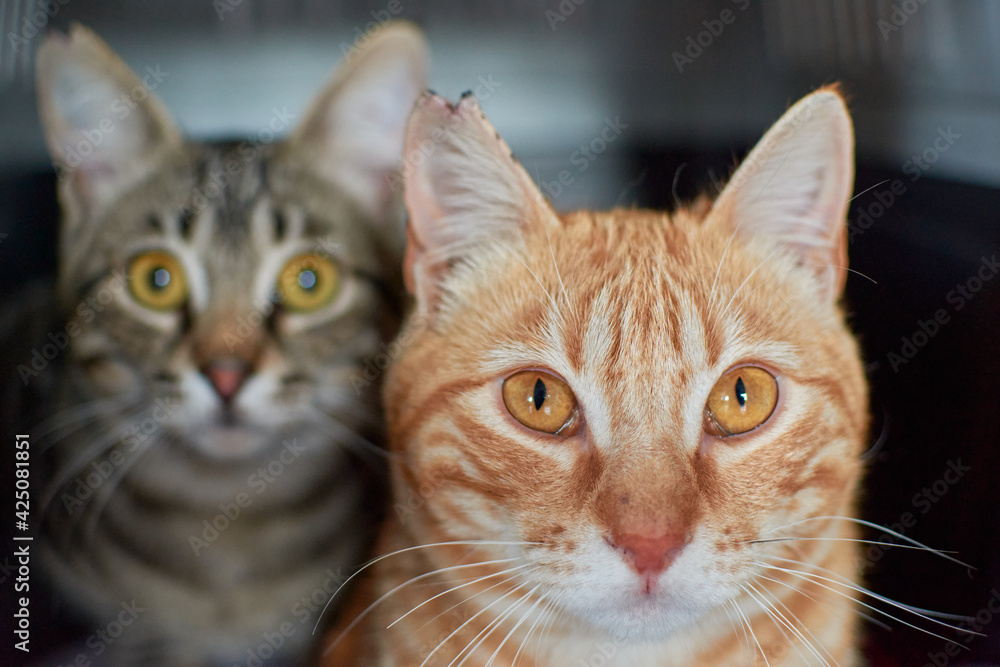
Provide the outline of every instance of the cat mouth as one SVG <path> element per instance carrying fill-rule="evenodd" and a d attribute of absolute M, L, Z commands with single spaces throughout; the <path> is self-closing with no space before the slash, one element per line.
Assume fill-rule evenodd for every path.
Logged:
<path fill-rule="evenodd" d="M 195 448 L 216 458 L 231 459 L 248 457 L 256 454 L 268 446 L 270 439 L 267 433 L 244 422 L 234 421 L 226 424 L 219 420 L 196 433 L 193 439 Z"/>

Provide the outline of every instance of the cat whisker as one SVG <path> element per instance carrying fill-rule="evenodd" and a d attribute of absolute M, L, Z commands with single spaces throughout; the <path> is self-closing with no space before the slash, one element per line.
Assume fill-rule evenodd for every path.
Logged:
<path fill-rule="evenodd" d="M 344 424 L 334 416 L 317 408 L 311 408 L 311 413 L 319 422 L 312 422 L 312 426 L 338 443 L 342 444 L 362 458 L 374 456 L 383 460 L 392 460 L 396 455 L 392 454 L 385 449 L 372 442 Z"/>
<path fill-rule="evenodd" d="M 541 544 L 537 542 L 509 541 L 461 540 L 418 545 L 397 550 L 377 557 L 369 561 L 360 568 L 344 581 L 331 596 L 321 612 L 313 629 L 313 635 L 318 628 L 323 616 L 339 593 L 353 580 L 366 570 L 381 561 L 394 556 L 428 548 L 456 546 L 519 546 L 535 544 Z M 326 651 L 328 653 L 331 647 L 328 647 Z"/>
<path fill-rule="evenodd" d="M 733 607 L 739 617 L 753 640 L 765 663 L 766 667 L 770 667 L 769 662 L 763 649 L 756 636 L 750 623 L 746 616 L 736 603 L 733 600 Z"/>
<path fill-rule="evenodd" d="M 909 545 L 901 545 L 893 543 L 857 538 L 829 537 L 783 537 L 749 540 L 744 541 L 741 543 L 750 544 L 756 544 L 791 541 L 838 541 L 862 543 L 872 545 L 889 546 L 898 548 L 932 552 L 938 555 L 953 553 L 959 553 L 954 551 L 940 551 L 925 547 Z"/>
<path fill-rule="evenodd" d="M 550 617 L 546 622 L 539 636 L 538 642 L 536 644 L 539 650 L 542 646 L 546 636 L 550 635 L 557 623 L 565 618 L 568 615 L 565 609 L 557 605 L 555 605 Z M 537 649 L 533 663 L 537 667 L 538 650 Z"/>
<path fill-rule="evenodd" d="M 554 612 L 555 600 L 549 597 L 541 611 L 534 621 L 522 640 L 512 660 L 511 667 L 516 667 L 520 659 L 521 654 L 535 630 L 544 625 Z"/>
<path fill-rule="evenodd" d="M 328 647 L 331 648 L 337 644 L 341 638 L 347 634 L 371 612 L 377 606 L 402 589 L 414 583 L 434 577 L 446 572 L 491 564 L 497 562 L 508 562 L 516 559 L 511 558 L 500 561 L 491 561 L 457 565 L 438 569 L 415 576 L 403 583 L 396 586 L 370 604 L 346 627 L 338 638 Z"/>
<path fill-rule="evenodd" d="M 797 642 L 790 639 L 784 628 L 788 628 L 823 664 L 829 666 L 829 664 L 787 619 L 776 610 L 770 602 L 761 596 L 758 590 L 748 583 L 740 587 L 748 597 L 757 603 L 760 608 L 772 621 L 788 645 L 792 647 L 800 656 L 806 665 L 809 661 L 799 647 Z"/>
<path fill-rule="evenodd" d="M 779 616 L 788 624 L 787 626 L 823 664 L 829 666 L 831 661 L 835 664 L 839 664 L 809 629 L 781 600 L 776 594 L 770 593 L 773 600 L 767 598 L 768 591 L 762 586 L 759 590 L 751 584 L 747 584 L 758 593 L 763 601 Z M 787 616 L 778 609 L 779 604 Z M 801 629 L 797 628 L 792 620 L 796 622 Z M 804 636 L 807 632 L 811 641 Z M 819 653 L 821 648 L 823 653 Z"/>
<path fill-rule="evenodd" d="M 453 587 L 435 595 L 420 603 L 385 627 L 388 630 L 408 616 L 424 606 L 443 596 L 465 587 L 484 581 L 497 576 L 505 575 L 530 566 L 531 565 L 527 563 L 511 568 L 479 577 L 476 577 L 471 580 Z M 508 558 L 480 563 L 477 565 L 488 565 L 519 560 L 516 558 Z"/>
<path fill-rule="evenodd" d="M 524 614 L 521 618 L 513 627 L 500 643 L 486 664 L 486 667 L 491 667 L 505 644 L 514 634 L 517 630 L 532 614 L 539 604 L 546 601 L 546 596 L 543 592 L 535 602 Z M 529 596 L 541 586 L 537 586 L 528 596 Z"/>
<path fill-rule="evenodd" d="M 734 292 L 730 299 L 720 313 L 717 319 L 722 320 L 727 313 L 734 300 L 739 294 L 747 283 L 758 270 L 762 267 L 773 257 L 777 254 L 784 251 L 787 243 L 782 242 L 752 270 L 747 275 L 739 286 Z"/>
<path fill-rule="evenodd" d="M 424 658 L 419 667 L 425 667 L 430 659 L 453 637 L 476 618 L 485 613 L 492 607 L 525 586 L 523 584 L 519 584 L 503 595 L 481 609 L 476 613 L 457 627 L 448 635 Z M 455 659 L 457 660 L 465 651 L 464 648 Z"/>
<path fill-rule="evenodd" d="M 67 436 L 77 431 L 96 417 L 114 415 L 114 409 L 120 407 L 134 407 L 141 399 L 130 395 L 96 399 L 80 403 L 60 411 L 42 421 L 32 429 L 32 436 L 38 444 L 45 442 L 49 435 L 66 427 L 72 425 L 77 427 L 39 448 L 39 455 L 43 454 Z"/>
<path fill-rule="evenodd" d="M 877 599 L 882 599 L 887 602 L 893 603 L 901 608 L 914 613 L 919 613 L 938 618 L 943 618 L 958 621 L 970 621 L 974 619 L 967 616 L 934 611 L 905 604 L 889 600 L 863 587 L 859 586 L 843 575 L 823 567 L 805 562 L 787 558 L 773 557 L 773 560 L 776 560 L 797 565 L 801 565 L 824 572 L 835 578 L 846 585 L 848 585 Z"/>
<path fill-rule="evenodd" d="M 476 650 L 514 611 L 518 607 L 522 604 L 524 600 L 528 599 L 542 586 L 539 584 L 532 589 L 518 598 L 505 610 L 492 621 L 485 626 L 471 641 L 476 643 L 470 647 L 468 644 L 449 664 L 448 667 L 452 667 L 457 659 L 462 658 L 456 667 L 462 667 L 465 663 L 473 654 Z M 523 583 L 513 590 L 517 590 L 524 587 Z M 463 658 L 462 653 L 466 653 Z"/>
<path fill-rule="evenodd" d="M 947 555 L 947 553 L 930 547 L 920 542 L 888 528 L 866 520 L 849 517 L 839 516 L 818 516 L 804 519 L 797 521 L 778 527 L 762 531 L 762 533 L 768 533 L 793 527 L 807 522 L 819 520 L 841 520 L 850 522 L 877 530 L 883 533 L 891 535 L 911 544 L 926 550 L 940 557 L 973 570 L 978 569 L 973 566 Z M 902 545 L 892 545 L 895 546 L 904 546 Z"/>
<path fill-rule="evenodd" d="M 883 597 L 872 593 L 861 587 L 841 582 L 819 575 L 766 564 L 757 561 L 755 565 L 794 575 L 808 580 L 812 583 L 851 600 L 875 612 L 916 630 L 949 642 L 953 641 L 946 637 L 901 619 L 883 610 L 873 606 L 861 600 L 857 600 L 843 591 L 838 590 L 821 582 L 820 580 L 836 584 L 863 594 L 867 594 L 892 606 L 897 607 L 933 623 L 939 624 L 954 630 L 971 634 L 981 634 L 942 622 L 920 613 L 915 612 L 905 606 Z"/>
<path fill-rule="evenodd" d="M 725 611 L 738 643 L 745 649 L 749 659 L 748 664 L 752 665 L 753 661 L 753 651 L 744 625 L 741 621 L 738 629 L 736 619 L 732 613 L 735 603 L 733 600 L 727 600 L 726 604 L 722 607 Z M 742 630 L 744 641 L 740 642 L 739 632 Z"/>
<path fill-rule="evenodd" d="M 59 474 L 52 479 L 48 484 L 40 502 L 40 515 L 44 517 L 58 493 L 90 463 L 97 457 L 112 448 L 122 437 L 114 431 L 116 425 L 110 423 L 107 427 L 97 432 L 89 446 L 74 459 L 72 463 L 60 467 Z M 119 416 L 119 420 L 130 419 L 144 413 L 141 410 Z"/>
<path fill-rule="evenodd" d="M 91 544 L 100 517 L 107 506 L 111 501 L 121 482 L 143 457 L 155 449 L 155 445 L 164 439 L 164 435 L 158 432 L 154 438 L 143 442 L 141 451 L 134 452 L 129 460 L 115 470 L 109 477 L 105 479 L 99 493 L 95 492 L 94 498 L 89 502 L 86 524 L 84 531 L 84 544 Z M 83 520 L 83 512 L 80 519 Z"/>
<path fill-rule="evenodd" d="M 558 303 L 537 276 L 523 260 L 507 246 L 492 235 L 487 233 L 486 235 L 507 251 L 518 260 L 535 280 L 541 288 L 544 293 L 552 304 L 556 314 L 560 321 L 565 321 L 560 310 Z"/>
<path fill-rule="evenodd" d="M 555 272 L 561 288 L 562 295 L 571 313 L 573 313 L 573 305 L 571 299 L 570 299 L 564 282 L 561 276 L 553 249 L 549 225 L 544 225 L 550 254 Z"/>
<path fill-rule="evenodd" d="M 524 573 L 515 573 L 460 601 L 452 605 L 425 622 L 417 631 L 421 631 L 437 619 L 449 613 L 462 605 L 470 602 L 494 589 L 498 588 L 515 580 Z M 536 568 L 530 568 L 526 573 L 536 572 Z"/>
<path fill-rule="evenodd" d="M 843 620 L 843 616 L 830 609 L 814 597 L 803 591 L 798 587 L 790 583 L 762 574 L 757 574 L 756 577 L 762 579 L 784 586 L 793 590 L 811 600 L 838 618 Z M 864 612 L 855 609 L 854 612 L 867 620 L 885 630 L 891 630 L 890 626 L 873 616 Z"/>

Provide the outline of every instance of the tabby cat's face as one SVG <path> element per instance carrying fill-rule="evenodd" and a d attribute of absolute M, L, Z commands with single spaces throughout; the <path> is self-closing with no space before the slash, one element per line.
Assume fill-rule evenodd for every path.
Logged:
<path fill-rule="evenodd" d="M 370 388 L 377 378 L 364 368 L 396 326 L 396 288 L 402 236 L 401 206 L 388 181 L 399 165 L 404 121 L 425 79 L 423 41 L 415 30 L 394 29 L 339 70 L 301 119 L 283 109 L 261 125 L 277 132 L 276 122 L 296 125 L 288 138 L 272 145 L 249 141 L 199 144 L 184 141 L 160 102 L 100 39 L 79 25 L 66 37 L 53 33 L 39 55 L 39 106 L 51 153 L 59 170 L 63 210 L 59 285 L 64 308 L 68 311 L 74 400 L 110 399 L 126 446 L 173 436 L 203 456 L 226 459 L 254 456 L 304 426 L 316 426 L 324 439 L 349 440 L 353 431 L 377 428 Z"/>
<path fill-rule="evenodd" d="M 374 356 L 394 326 L 393 250 L 375 231 L 375 223 L 347 196 L 266 146 L 243 155 L 239 145 L 188 145 L 147 182 L 134 189 L 107 213 L 89 247 L 81 249 L 75 275 L 65 281 L 87 288 L 77 296 L 76 318 L 83 332 L 72 340 L 72 353 L 80 365 L 80 380 L 94 397 L 125 397 L 131 403 L 166 406 L 154 415 L 166 429 L 206 454 L 219 457 L 249 456 L 306 422 L 322 427 L 326 415 L 354 416 L 373 395 L 361 390 L 364 360 Z M 227 163 L 241 165 L 224 189 L 212 185 Z M 207 200 L 200 194 L 218 193 Z"/>
<path fill-rule="evenodd" d="M 454 109 L 432 96 L 419 102 L 409 129 L 411 146 L 442 127 L 451 127 L 436 160 L 406 183 L 412 226 L 408 268 L 423 324 L 386 383 L 393 446 L 403 457 L 396 471 L 397 495 L 411 488 L 425 500 L 420 511 L 399 514 L 419 543 L 480 540 L 510 543 L 475 551 L 513 560 L 495 569 L 525 565 L 512 574 L 521 594 L 530 593 L 578 620 L 632 640 L 658 640 L 742 595 L 762 571 L 756 564 L 770 554 L 802 559 L 833 547 L 825 541 L 767 542 L 768 538 L 827 534 L 831 522 L 802 520 L 851 513 L 867 419 L 865 386 L 856 348 L 836 303 L 843 275 L 840 240 L 851 171 L 838 152 L 850 129 L 838 97 L 820 92 L 801 121 L 778 123 L 717 202 L 667 214 L 628 210 L 555 216 L 468 98 Z M 466 545 L 421 551 L 434 564 L 473 558 Z M 777 175 L 784 182 L 761 196 L 761 186 Z M 775 171 L 787 159 L 791 171 Z"/>

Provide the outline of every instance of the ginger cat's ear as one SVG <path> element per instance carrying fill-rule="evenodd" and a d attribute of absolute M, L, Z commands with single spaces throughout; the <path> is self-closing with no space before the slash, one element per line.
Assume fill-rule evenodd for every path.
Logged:
<path fill-rule="evenodd" d="M 50 154 L 62 176 L 61 187 L 64 206 L 70 207 L 63 219 L 70 225 L 109 204 L 126 188 L 148 172 L 165 151 L 180 145 L 181 137 L 165 108 L 151 92 L 168 73 L 150 66 L 140 79 L 93 31 L 74 23 L 67 36 L 53 31 L 48 34 L 38 52 L 36 69 L 39 112 Z"/>
<path fill-rule="evenodd" d="M 555 214 L 529 176 L 513 157 L 509 148 L 483 114 L 475 97 L 466 94 L 455 106 L 433 93 L 426 93 L 417 102 L 408 122 L 404 152 L 405 199 L 409 215 L 407 251 L 404 272 L 408 289 L 415 295 L 421 308 L 431 308 L 437 301 L 441 285 L 453 265 L 468 260 L 479 248 L 500 246 L 513 249 L 523 242 L 522 230 L 538 224 L 556 224 Z"/>
<path fill-rule="evenodd" d="M 381 29 L 369 44 L 348 55 L 331 80 L 315 98 L 305 116 L 289 138 L 283 150 L 306 162 L 317 173 L 348 191 L 370 216 L 380 219 L 389 213 L 396 201 L 392 180 L 400 165 L 406 121 L 418 96 L 426 87 L 429 57 L 422 33 L 416 26 L 403 22 L 394 22 Z"/>
<path fill-rule="evenodd" d="M 847 263 L 847 234 L 846 219 L 854 178 L 854 147 L 852 123 L 843 99 L 836 88 L 824 88 L 805 97 L 789 109 L 765 135 L 739 167 L 713 206 L 709 219 L 726 221 L 743 237 L 765 237 L 773 240 L 796 257 L 800 264 L 812 270 L 817 279 L 823 298 L 836 299 L 844 286 Z"/>

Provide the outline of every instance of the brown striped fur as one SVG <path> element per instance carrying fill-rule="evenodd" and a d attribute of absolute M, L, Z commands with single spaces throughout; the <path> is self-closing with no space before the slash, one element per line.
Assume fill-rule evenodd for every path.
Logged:
<path fill-rule="evenodd" d="M 850 122 L 838 93 L 827 88 L 798 103 L 764 138 L 713 205 L 703 201 L 670 214 L 636 210 L 554 214 L 469 98 L 454 106 L 425 95 L 410 120 L 407 148 L 427 155 L 422 166 L 407 175 L 407 202 L 411 216 L 407 280 L 418 301 L 409 326 L 416 326 L 390 373 L 385 391 L 393 454 L 393 511 L 383 528 L 377 554 L 389 554 L 364 572 L 368 584 L 339 629 L 329 635 L 325 664 L 404 667 L 423 665 L 749 665 L 856 664 L 854 595 L 846 588 L 768 568 L 768 564 L 856 582 L 853 542 L 830 540 L 753 541 L 776 537 L 854 538 L 849 521 L 812 517 L 853 516 L 868 420 L 866 387 L 857 347 L 837 303 L 844 277 L 844 219 L 853 176 Z M 706 396 L 723 372 L 742 363 L 763 366 L 779 380 L 778 406 L 761 428 L 721 439 L 702 430 Z M 529 430 L 509 415 L 500 394 L 504 378 L 526 367 L 546 369 L 568 382 L 579 402 L 578 426 L 565 436 Z M 616 535 L 652 536 L 676 532 L 684 541 L 662 573 L 638 573 L 616 547 Z M 788 620 L 787 627 L 766 612 L 762 601 Z"/>
<path fill-rule="evenodd" d="M 300 119 L 297 109 L 260 122 L 268 132 L 292 131 L 280 141 L 185 141 L 160 102 L 97 36 L 77 24 L 68 35 L 49 34 L 38 55 L 39 107 L 53 160 L 60 171 L 61 220 L 57 331 L 69 338 L 43 411 L 48 419 L 35 430 L 48 469 L 41 521 L 40 557 L 60 605 L 80 612 L 90 628 L 105 627 L 125 602 L 144 611 L 99 659 L 101 665 L 252 665 L 262 645 L 270 664 L 300 664 L 309 652 L 321 602 L 368 550 L 384 487 L 378 383 L 365 369 L 395 333 L 401 313 L 402 205 L 387 179 L 398 170 L 406 115 L 425 84 L 425 47 L 419 30 L 401 24 L 387 27 L 350 56 Z M 122 280 L 135 253 L 146 249 L 171 253 L 190 287 L 182 303 L 168 310 L 149 309 Z M 298 312 L 279 288 L 281 268 L 304 252 L 324 257 L 340 272 L 337 294 L 308 312 Z M 217 369 L 239 369 L 238 381 L 227 389 L 213 378 Z"/>

